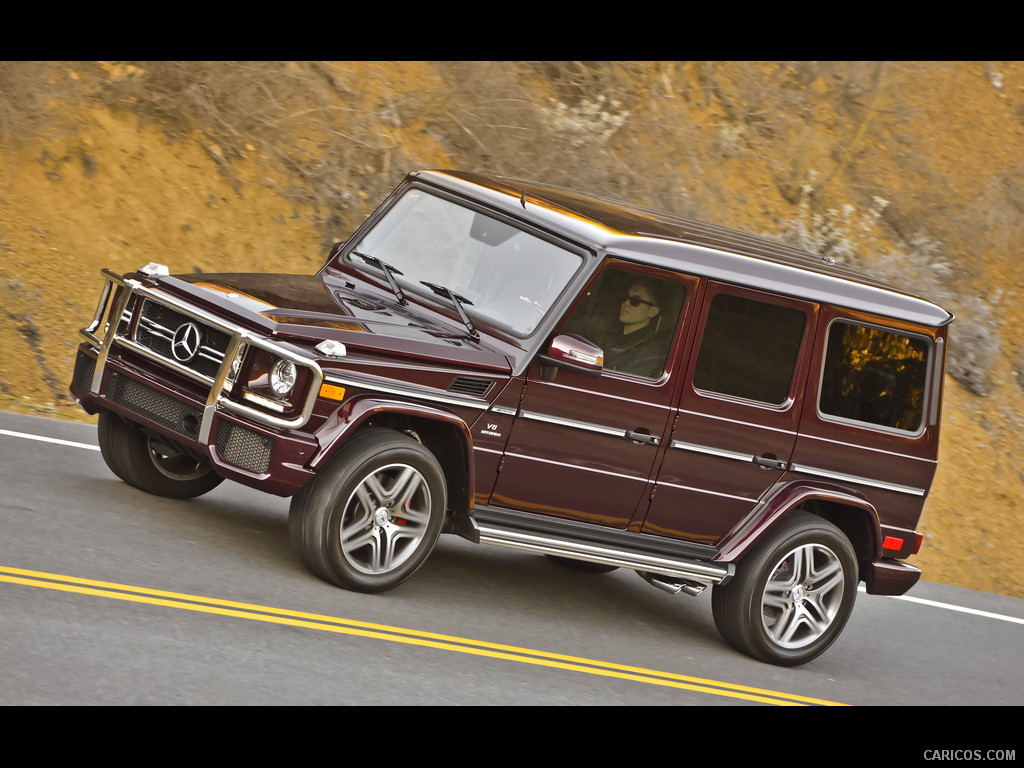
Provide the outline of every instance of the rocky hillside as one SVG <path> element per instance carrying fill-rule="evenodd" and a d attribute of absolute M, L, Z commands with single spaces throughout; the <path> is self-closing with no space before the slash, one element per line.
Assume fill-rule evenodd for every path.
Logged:
<path fill-rule="evenodd" d="M 66 392 L 78 329 L 91 317 L 100 286 L 100 267 L 126 271 L 153 260 L 179 271 L 315 271 L 331 243 L 344 237 L 410 169 L 433 167 L 496 172 L 592 190 L 724 225 L 784 239 L 902 285 L 953 310 L 958 316 L 952 332 L 939 474 L 922 522 L 926 540 L 918 561 L 929 579 L 1024 597 L 1023 457 L 1024 314 L 1024 64 L 1017 62 L 745 62 L 377 62 L 4 62 L 0 72 L 0 407 L 81 419 Z"/>

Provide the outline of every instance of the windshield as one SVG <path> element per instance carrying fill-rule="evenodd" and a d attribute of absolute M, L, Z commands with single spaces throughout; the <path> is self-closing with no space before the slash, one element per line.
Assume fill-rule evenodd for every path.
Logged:
<path fill-rule="evenodd" d="M 432 296 L 436 293 L 422 284 L 427 281 L 457 293 L 465 313 L 519 337 L 532 333 L 582 263 L 581 256 L 486 215 L 420 190 L 410 190 L 398 201 L 347 256 L 358 268 L 384 272 L 380 262 L 390 267 L 393 276 L 402 289 Z"/>

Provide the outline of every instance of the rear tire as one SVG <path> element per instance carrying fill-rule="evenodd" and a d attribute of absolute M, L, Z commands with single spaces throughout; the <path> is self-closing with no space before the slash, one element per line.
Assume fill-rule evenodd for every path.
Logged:
<path fill-rule="evenodd" d="M 809 662 L 825 651 L 838 637 L 852 613 L 858 580 L 856 555 L 849 541 L 839 529 L 828 521 L 808 513 L 798 512 L 783 520 L 738 563 L 735 577 L 713 589 L 712 606 L 716 626 L 725 640 L 737 650 L 765 662 L 783 666 L 795 666 Z"/>
<path fill-rule="evenodd" d="M 416 440 L 390 429 L 370 428 L 354 436 L 321 472 L 292 499 L 289 516 L 289 533 L 300 560 L 314 575 L 343 588 L 371 594 L 394 588 L 412 575 L 429 556 L 441 531 L 447 502 L 446 482 L 443 471 L 433 454 Z"/>
<path fill-rule="evenodd" d="M 196 458 L 172 440 L 148 434 L 112 412 L 104 411 L 99 415 L 98 438 L 101 454 L 110 470 L 124 482 L 152 494 L 169 498 L 190 499 L 206 493 L 221 483 L 223 478 L 215 473 L 208 462 Z"/>

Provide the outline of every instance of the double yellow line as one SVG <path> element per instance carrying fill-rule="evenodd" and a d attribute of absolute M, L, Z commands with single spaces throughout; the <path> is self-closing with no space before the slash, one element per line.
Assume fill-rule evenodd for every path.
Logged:
<path fill-rule="evenodd" d="M 834 702 L 700 678 L 560 654 L 342 618 L 271 607 L 15 568 L 0 566 L 0 581 L 55 590 L 148 604 L 402 643 L 597 675 L 774 705 L 839 705 Z"/>

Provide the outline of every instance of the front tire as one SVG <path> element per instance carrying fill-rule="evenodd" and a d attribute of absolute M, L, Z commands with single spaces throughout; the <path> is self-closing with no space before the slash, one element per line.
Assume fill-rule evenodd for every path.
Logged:
<path fill-rule="evenodd" d="M 98 423 L 98 440 L 102 455 L 110 470 L 123 481 L 151 494 L 170 498 L 189 499 L 207 493 L 221 483 L 223 478 L 216 474 L 208 463 L 190 454 L 173 441 L 144 432 L 112 412 L 101 411 Z"/>
<path fill-rule="evenodd" d="M 289 516 L 290 537 L 302 563 L 317 576 L 342 588 L 373 594 L 393 588 L 411 576 L 429 556 L 440 534 L 447 502 L 446 482 L 443 471 L 433 454 L 416 440 L 390 429 L 372 428 L 355 435 L 334 459 L 292 500 Z"/>
<path fill-rule="evenodd" d="M 847 537 L 832 523 L 808 513 L 798 512 L 783 520 L 738 564 L 735 576 L 724 584 L 714 586 L 711 605 L 716 625 L 724 639 L 736 649 L 762 661 L 782 666 L 795 666 L 809 662 L 825 651 L 838 637 L 852 613 L 858 580 L 856 555 Z"/>

